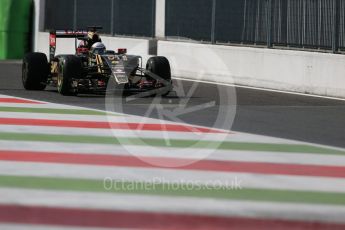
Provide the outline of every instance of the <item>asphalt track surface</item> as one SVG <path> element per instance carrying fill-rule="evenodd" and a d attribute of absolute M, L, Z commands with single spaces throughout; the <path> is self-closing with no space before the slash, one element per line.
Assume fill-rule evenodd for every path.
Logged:
<path fill-rule="evenodd" d="M 166 109 L 173 109 L 186 102 L 188 107 L 194 108 L 200 106 L 198 110 L 189 112 L 183 115 L 180 119 L 187 123 L 198 125 L 213 127 L 215 126 L 214 121 L 219 115 L 220 108 L 236 109 L 236 113 L 231 130 L 276 137 L 327 145 L 339 147 L 345 147 L 345 101 L 309 97 L 297 95 L 226 86 L 217 86 L 212 84 L 200 83 L 194 85 L 197 86 L 192 95 L 188 95 L 188 91 L 193 87 L 194 82 L 175 80 L 174 85 L 179 87 L 177 95 L 173 94 L 167 97 L 157 101 L 150 97 L 137 99 L 129 102 L 125 102 L 121 108 L 125 113 L 142 116 L 146 114 L 148 109 L 152 107 L 152 103 L 158 106 L 162 106 Z M 27 91 L 23 89 L 21 81 L 21 64 L 18 62 L 0 62 L 0 94 L 3 94 L 20 97 L 70 105 L 106 110 L 104 95 L 80 95 L 76 97 L 66 97 L 59 95 L 55 88 L 48 88 L 44 91 Z M 219 92 L 225 92 L 230 91 L 235 92 L 236 97 L 229 101 L 220 100 Z M 149 116 L 161 118 L 158 113 L 153 111 Z M 209 107 L 203 109 L 203 105 L 207 105 L 211 103 Z M 220 126 L 216 128 L 225 128 Z"/>

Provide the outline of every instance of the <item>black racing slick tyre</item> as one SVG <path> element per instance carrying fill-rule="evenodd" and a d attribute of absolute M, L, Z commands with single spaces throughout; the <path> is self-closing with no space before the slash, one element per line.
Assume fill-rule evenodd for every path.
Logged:
<path fill-rule="evenodd" d="M 42 53 L 30 53 L 26 54 L 23 60 L 22 69 L 22 81 L 23 85 L 26 90 L 44 90 L 46 87 L 47 80 L 49 71 L 48 61 L 46 55 Z"/>
<path fill-rule="evenodd" d="M 57 81 L 57 87 L 58 91 L 61 95 L 68 96 L 74 96 L 78 93 L 77 89 L 73 87 L 73 79 L 80 79 L 82 74 L 82 62 L 80 58 L 76 56 L 72 55 L 68 55 L 70 56 L 64 56 L 59 58 L 58 74 Z"/>
<path fill-rule="evenodd" d="M 146 70 L 152 73 L 160 78 L 164 80 L 164 82 L 161 82 L 169 89 L 161 91 L 157 94 L 164 96 L 165 96 L 169 94 L 171 89 L 168 85 L 164 84 L 168 82 L 171 86 L 172 82 L 171 77 L 171 69 L 170 64 L 167 58 L 162 56 L 158 56 L 156 57 L 152 57 L 147 61 Z M 151 77 L 149 73 L 147 77 L 151 78 L 155 77 Z"/>
<path fill-rule="evenodd" d="M 146 69 L 151 72 L 163 79 L 167 81 L 171 81 L 171 71 L 170 64 L 167 58 L 160 56 L 156 56 L 158 57 L 151 57 L 147 62 Z"/>

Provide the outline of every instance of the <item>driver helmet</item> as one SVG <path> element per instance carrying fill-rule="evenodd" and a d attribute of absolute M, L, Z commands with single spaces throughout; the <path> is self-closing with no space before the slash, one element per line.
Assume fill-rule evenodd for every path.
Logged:
<path fill-rule="evenodd" d="M 104 44 L 100 42 L 97 42 L 91 46 L 91 52 L 95 54 L 104 54 L 106 50 L 106 48 Z"/>

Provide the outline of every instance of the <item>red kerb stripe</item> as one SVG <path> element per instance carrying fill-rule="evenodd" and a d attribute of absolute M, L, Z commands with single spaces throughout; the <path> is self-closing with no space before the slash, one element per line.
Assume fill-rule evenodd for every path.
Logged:
<path fill-rule="evenodd" d="M 46 225 L 51 225 L 75 227 L 93 227 L 116 228 L 153 229 L 201 229 L 205 230 L 218 229 L 238 229 L 245 230 L 249 229 L 264 230 L 268 229 L 291 230 L 298 230 L 311 229 L 315 230 L 322 229 L 345 229 L 345 225 L 341 224 L 304 221 L 292 221 L 286 220 L 264 219 L 233 217 L 222 217 L 185 214 L 178 214 L 155 212 L 137 212 L 102 210 L 98 210 L 71 208 L 63 208 L 14 205 L 0 205 L 0 222 L 8 223 Z"/>
<path fill-rule="evenodd" d="M 45 104 L 42 102 L 32 101 L 30 100 L 15 98 L 0 98 L 0 103 L 11 103 L 26 104 Z"/>

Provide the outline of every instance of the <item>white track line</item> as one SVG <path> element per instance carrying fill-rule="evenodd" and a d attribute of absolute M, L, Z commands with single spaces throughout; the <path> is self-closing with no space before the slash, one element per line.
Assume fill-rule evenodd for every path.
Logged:
<path fill-rule="evenodd" d="M 0 131 L 2 132 L 38 134 L 68 135 L 94 136 L 115 137 L 113 138 L 119 137 L 148 138 L 162 139 L 162 132 L 166 132 L 166 134 L 169 139 L 184 140 L 189 140 L 220 141 L 224 140 L 233 141 L 233 139 L 231 139 L 231 135 L 224 134 L 206 133 L 181 132 L 165 131 L 159 131 L 161 130 L 154 131 L 138 130 L 116 129 L 107 129 L 85 128 L 63 127 L 37 126 L 10 125 L 9 125 L 0 125 Z"/>

